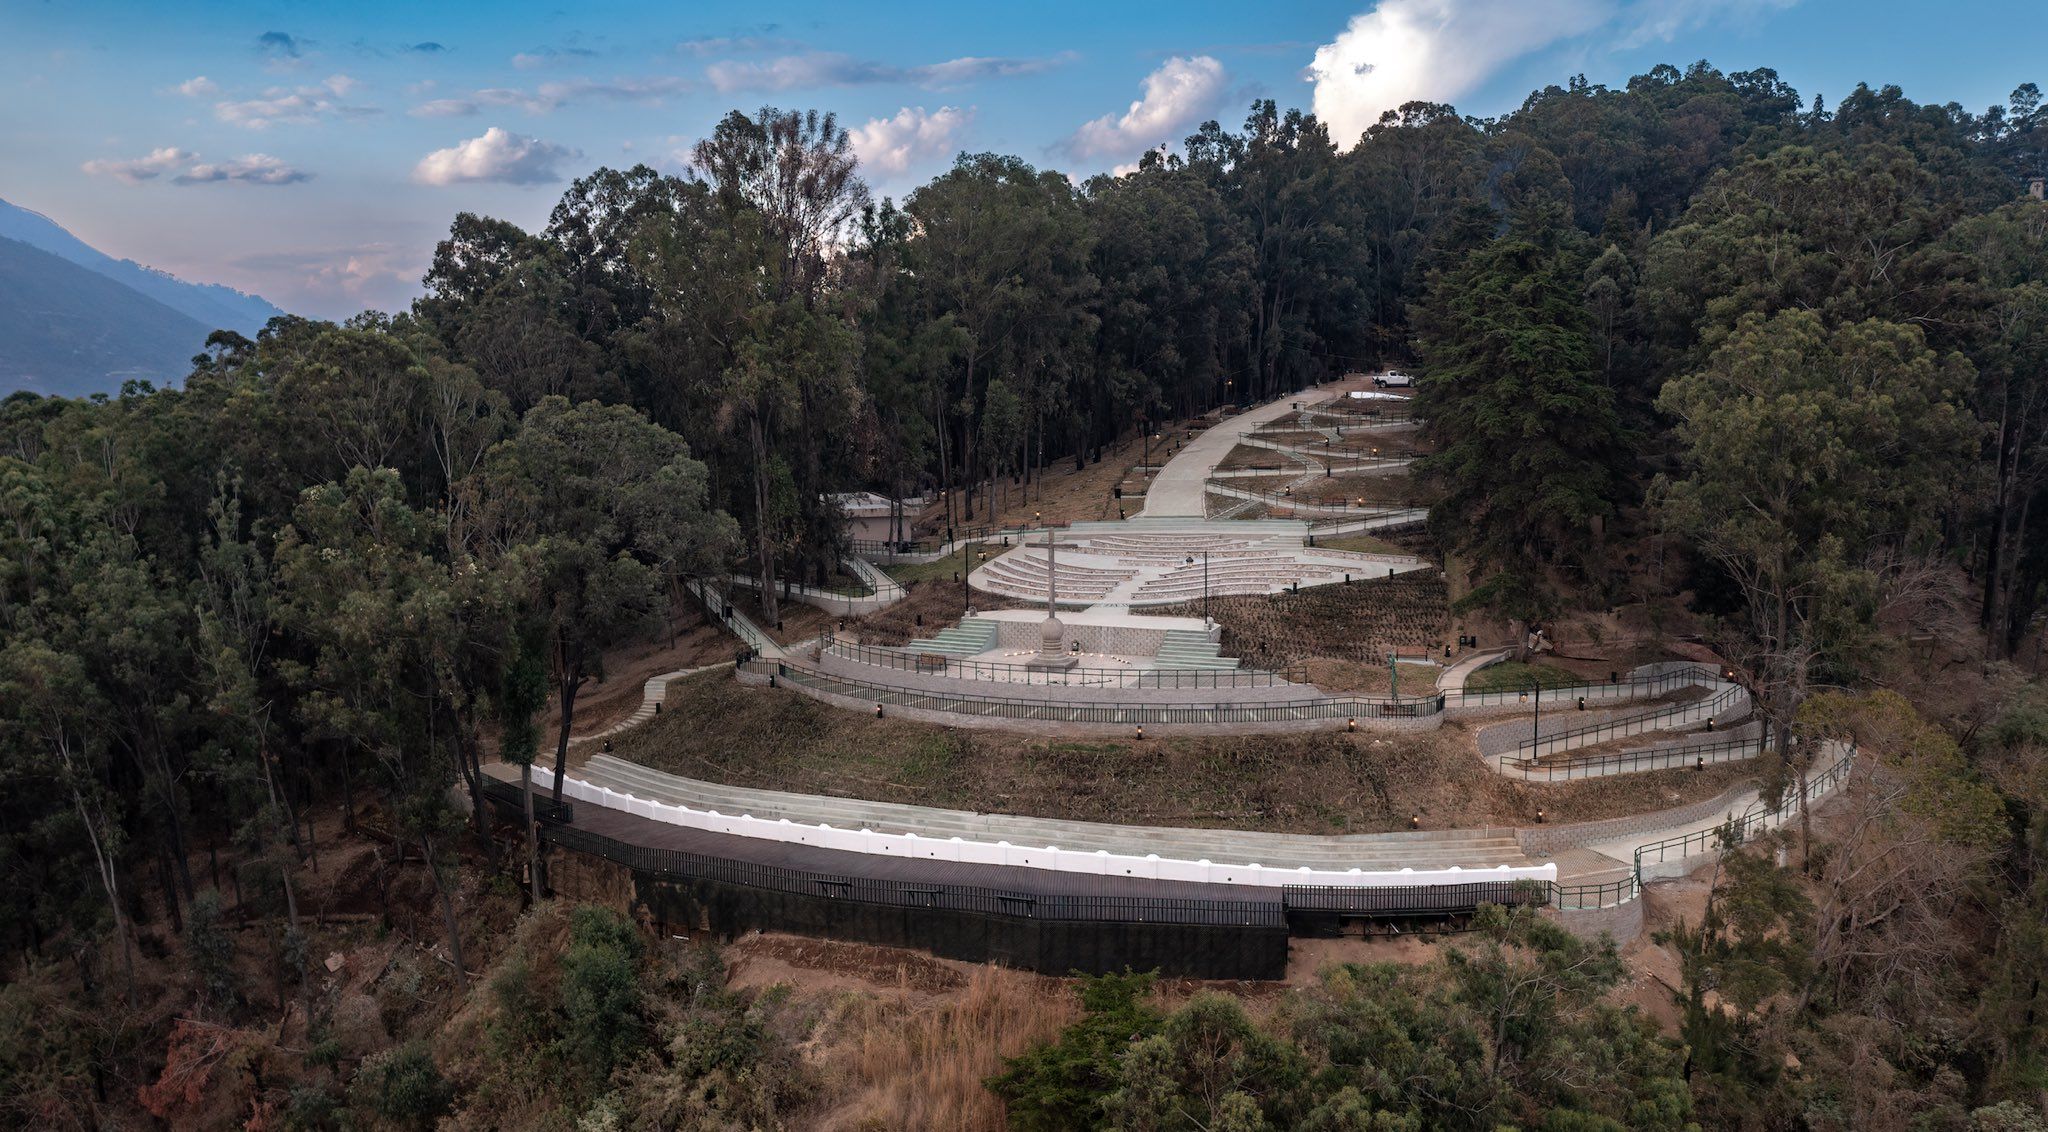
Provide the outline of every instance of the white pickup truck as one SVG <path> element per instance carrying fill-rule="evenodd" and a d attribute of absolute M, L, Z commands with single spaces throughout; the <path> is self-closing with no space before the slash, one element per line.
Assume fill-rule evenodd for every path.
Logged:
<path fill-rule="evenodd" d="M 1414 383 L 1414 376 L 1397 370 L 1391 370 L 1374 378 L 1374 384 L 1380 388 L 1399 387 L 1412 387 Z"/>

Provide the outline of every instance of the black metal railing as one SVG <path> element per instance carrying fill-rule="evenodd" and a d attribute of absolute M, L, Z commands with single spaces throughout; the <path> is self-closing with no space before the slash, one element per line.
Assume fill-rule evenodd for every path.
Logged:
<path fill-rule="evenodd" d="M 1341 719 L 1421 719 L 1441 714 L 1443 698 L 1437 694 L 1396 699 L 1389 697 L 1335 696 L 1312 699 L 1242 703 L 1180 704 L 1069 701 L 940 692 L 853 679 L 804 668 L 790 662 L 755 658 L 740 663 L 740 671 L 769 676 L 796 686 L 885 706 L 1004 719 L 1133 725 L 1308 722 Z"/>
<path fill-rule="evenodd" d="M 1417 505 L 1369 503 L 1359 499 L 1326 500 L 1313 495 L 1310 488 L 1297 493 L 1287 488 L 1277 492 L 1260 491 L 1237 486 L 1226 480 L 1209 480 L 1205 486 L 1207 490 L 1227 498 L 1240 498 L 1276 506 L 1303 508 L 1340 512 L 1351 518 L 1371 518 L 1399 514 L 1420 509 Z"/>
<path fill-rule="evenodd" d="M 1634 900 L 1639 896 L 1641 887 L 1638 872 L 1612 881 L 1593 884 L 1561 885 L 1554 882 L 1548 886 L 1548 898 L 1550 905 L 1561 911 L 1575 911 L 1594 910 L 1612 907 Z"/>
<path fill-rule="evenodd" d="M 1276 671 L 1253 669 L 1133 668 L 1076 668 L 1061 670 L 1002 662 L 974 661 L 945 654 L 840 641 L 829 632 L 819 642 L 824 652 L 861 664 L 896 671 L 1036 686 L 1125 687 L 1185 690 L 1270 687 L 1308 683 L 1306 664 L 1293 664 Z"/>
<path fill-rule="evenodd" d="M 1621 677 L 1602 683 L 1545 686 L 1539 687 L 1507 685 L 1446 693 L 1452 707 L 1529 706 L 1532 699 L 1539 700 L 1546 709 L 1553 705 L 1573 707 L 1580 696 L 1586 697 L 1589 702 L 1635 699 L 1661 695 L 1683 688 L 1708 685 L 1714 682 L 1711 671 L 1704 666 L 1688 666 L 1642 676 Z M 1487 671 L 1482 667 L 1474 675 Z"/>
<path fill-rule="evenodd" d="M 927 556 L 958 552 L 962 544 L 997 542 L 1007 545 L 1019 545 L 1025 536 L 1041 533 L 1049 527 L 1064 528 L 1068 523 L 1059 522 L 1025 527 L 995 527 L 981 526 L 957 529 L 950 540 L 942 538 L 926 538 L 893 540 L 851 539 L 848 543 L 849 552 L 858 555 L 883 558 Z"/>
<path fill-rule="evenodd" d="M 1599 743 L 1640 733 L 1670 729 L 1701 720 L 1710 720 L 1738 704 L 1747 693 L 1738 685 L 1728 685 L 1702 701 L 1690 701 L 1657 707 L 1586 726 L 1524 740 L 1517 744 L 1516 755 L 1526 758 Z"/>
<path fill-rule="evenodd" d="M 1404 916 L 1471 913 L 1483 904 L 1541 906 L 1549 896 L 1545 881 L 1489 881 L 1439 885 L 1368 887 L 1322 886 L 1282 886 L 1281 901 L 1290 912 L 1332 912 L 1350 916 Z"/>
<path fill-rule="evenodd" d="M 486 776 L 482 788 L 485 799 L 507 813 L 524 818 L 524 792 L 518 783 L 504 781 Z M 568 825 L 574 819 L 574 804 L 567 801 L 553 802 L 551 790 L 535 787 L 533 800 L 535 821 L 545 825 Z"/>
<path fill-rule="evenodd" d="M 1639 878 L 1646 859 L 1656 863 L 1684 859 L 1721 844 L 1724 835 L 1732 835 L 1732 844 L 1740 845 L 1783 822 L 1800 804 L 1833 790 L 1852 770 L 1857 748 L 1852 743 L 1834 762 L 1819 772 L 1809 775 L 1800 789 L 1794 791 L 1774 807 L 1765 808 L 1761 800 L 1742 814 L 1721 825 L 1638 846 L 1634 853 L 1634 869 Z"/>
<path fill-rule="evenodd" d="M 1696 768 L 1752 758 L 1764 751 L 1761 735 L 1748 735 L 1724 740 L 1551 760 L 1530 756 L 1507 756 L 1502 759 L 1502 766 L 1533 780 L 1555 781 L 1666 769 Z"/>

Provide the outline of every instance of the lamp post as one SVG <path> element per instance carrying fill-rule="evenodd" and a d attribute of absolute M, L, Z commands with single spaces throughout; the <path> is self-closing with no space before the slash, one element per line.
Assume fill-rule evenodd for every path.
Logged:
<path fill-rule="evenodd" d="M 961 544 L 962 562 L 961 574 L 963 587 L 962 591 L 963 601 L 963 617 L 971 608 L 971 588 L 968 581 L 972 566 L 969 559 L 969 548 L 971 544 L 964 540 Z"/>
<path fill-rule="evenodd" d="M 1540 736 L 1540 697 L 1541 689 L 1540 680 L 1532 673 L 1530 678 L 1532 691 L 1523 694 L 1522 698 L 1528 700 L 1533 694 L 1532 736 L 1532 745 Z"/>

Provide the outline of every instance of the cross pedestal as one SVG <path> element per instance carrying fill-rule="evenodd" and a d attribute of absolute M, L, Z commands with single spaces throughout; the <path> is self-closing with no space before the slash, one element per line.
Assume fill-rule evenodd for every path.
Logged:
<path fill-rule="evenodd" d="M 1041 643 L 1039 653 L 1026 663 L 1026 668 L 1035 669 L 1063 670 L 1074 668 L 1078 663 L 1078 658 L 1066 651 L 1063 625 L 1056 617 L 1057 578 L 1055 542 L 1052 529 L 1046 531 L 1047 567 L 1047 590 L 1046 617 L 1041 626 Z"/>

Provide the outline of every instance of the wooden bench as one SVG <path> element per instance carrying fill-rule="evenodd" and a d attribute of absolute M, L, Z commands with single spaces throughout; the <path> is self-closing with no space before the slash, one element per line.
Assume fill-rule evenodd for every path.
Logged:
<path fill-rule="evenodd" d="M 951 658 L 945 654 L 925 652 L 918 654 L 915 660 L 916 671 L 944 671 L 948 666 Z"/>

